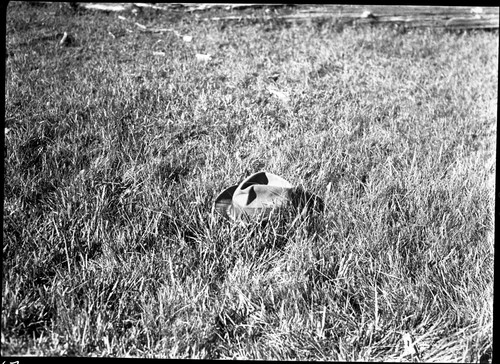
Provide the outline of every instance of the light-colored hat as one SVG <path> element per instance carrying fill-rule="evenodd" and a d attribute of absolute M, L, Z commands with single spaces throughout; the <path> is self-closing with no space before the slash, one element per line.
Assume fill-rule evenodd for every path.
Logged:
<path fill-rule="evenodd" d="M 248 177 L 239 184 L 228 188 L 221 192 L 215 201 L 215 209 L 223 215 L 237 221 L 243 217 L 248 218 L 260 217 L 265 218 L 269 217 L 272 211 L 278 210 L 289 207 L 295 208 L 302 213 L 313 211 L 321 212 L 325 209 L 323 202 L 320 198 L 298 188 L 293 187 L 288 181 L 276 175 L 266 172 L 258 172 Z"/>

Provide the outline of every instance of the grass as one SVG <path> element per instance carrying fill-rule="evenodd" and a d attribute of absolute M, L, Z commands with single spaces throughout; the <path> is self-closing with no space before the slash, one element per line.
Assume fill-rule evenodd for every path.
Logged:
<path fill-rule="evenodd" d="M 195 15 L 147 11 L 121 14 L 75 11 L 65 4 L 9 3 L 7 11 L 5 99 L 4 194 L 1 338 L 1 355 L 49 355 L 272 359 L 478 362 L 481 355 L 492 355 L 493 249 L 493 210 L 498 84 L 498 31 L 451 32 L 438 29 L 411 30 L 396 27 L 344 26 L 330 22 L 294 24 L 252 21 L 226 23 L 197 19 Z M 323 198 L 328 208 L 320 218 L 303 220 L 296 224 L 240 225 L 223 220 L 212 212 L 214 198 L 225 188 L 262 169 L 274 173 Z M 171 28 L 194 39 L 187 43 L 173 32 L 143 32 L 134 22 L 150 27 Z M 406 334 L 416 343 L 418 354 L 407 355 L 403 343 Z M 289 94 L 288 103 L 269 91 L 270 87 Z M 72 41 L 63 47 L 57 44 L 66 30 Z M 196 53 L 212 55 L 209 62 L 196 62 Z"/>

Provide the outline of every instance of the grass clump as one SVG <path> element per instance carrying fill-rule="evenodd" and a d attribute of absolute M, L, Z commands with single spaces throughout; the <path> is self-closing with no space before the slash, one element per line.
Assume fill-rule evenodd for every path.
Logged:
<path fill-rule="evenodd" d="M 328 360 L 408 360 L 470 362 L 492 353 L 493 246 L 492 241 L 494 159 L 498 78 L 498 32 L 460 33 L 431 29 L 401 31 L 391 27 L 342 27 L 332 24 L 282 24 L 278 21 L 217 24 L 186 15 L 142 12 L 119 15 L 72 10 L 64 4 L 10 3 L 7 11 L 5 149 L 1 345 L 2 355 L 49 355 Z M 272 222 L 264 226 L 233 224 L 213 214 L 213 201 L 221 190 L 260 170 L 267 170 L 324 199 L 327 208 L 322 215 L 286 223 Z M 180 35 L 192 35 L 192 42 L 185 42 L 173 32 L 141 32 L 134 22 L 157 28 L 173 27 Z M 71 35 L 71 43 L 59 47 L 58 42 L 65 30 Z M 208 62 L 197 62 L 197 53 L 213 56 Z M 403 345 L 405 335 L 416 345 Z"/>

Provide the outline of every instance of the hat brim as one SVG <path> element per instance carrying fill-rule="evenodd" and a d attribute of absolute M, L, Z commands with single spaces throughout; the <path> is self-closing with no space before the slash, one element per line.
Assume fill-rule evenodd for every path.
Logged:
<path fill-rule="evenodd" d="M 232 207 L 232 201 L 233 195 L 235 191 L 238 187 L 238 185 L 236 185 L 228 188 L 221 192 L 218 196 L 215 201 L 215 210 L 227 217 L 228 217 L 231 211 Z"/>

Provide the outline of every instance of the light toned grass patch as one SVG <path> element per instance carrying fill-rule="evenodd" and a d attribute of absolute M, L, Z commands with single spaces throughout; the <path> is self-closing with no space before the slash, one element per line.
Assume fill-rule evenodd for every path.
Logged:
<path fill-rule="evenodd" d="M 218 24 L 158 14 L 125 15 L 151 27 L 168 25 L 194 38 L 188 43 L 170 33 L 141 33 L 113 14 L 73 13 L 59 4 L 10 3 L 7 19 L 6 114 L 3 267 L 2 305 L 2 355 L 18 354 L 139 357 L 334 360 L 434 361 L 477 362 L 482 354 L 492 352 L 493 208 L 492 201 L 498 77 L 498 34 L 494 32 L 455 33 L 432 29 L 402 31 L 391 27 L 340 27 L 332 25 L 263 23 Z M 212 213 L 214 199 L 221 190 L 260 170 L 270 171 L 323 198 L 328 208 L 323 215 L 294 221 L 244 225 L 231 223 Z M 58 32 L 68 26 L 76 42 L 67 47 L 56 46 Z M 403 338 L 409 334 L 419 353 L 406 356 Z M 212 55 L 211 62 L 196 62 L 196 53 Z"/>

